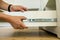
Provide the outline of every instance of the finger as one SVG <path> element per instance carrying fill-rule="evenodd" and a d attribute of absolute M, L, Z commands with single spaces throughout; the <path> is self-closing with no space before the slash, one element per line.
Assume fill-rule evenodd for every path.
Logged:
<path fill-rule="evenodd" d="M 11 12 L 16 12 L 13 10 L 11 10 Z"/>
<path fill-rule="evenodd" d="M 24 29 L 23 26 L 22 28 L 18 22 L 17 25 L 18 29 Z"/>
<path fill-rule="evenodd" d="M 19 29 L 25 29 L 23 27 L 19 26 Z"/>
<path fill-rule="evenodd" d="M 22 9 L 19 10 L 22 12 L 24 12 L 24 10 Z"/>
<path fill-rule="evenodd" d="M 20 21 L 20 26 L 23 28 L 28 28 L 23 24 L 24 23 Z"/>
<path fill-rule="evenodd" d="M 10 9 L 11 12 L 15 12 L 15 11 L 12 6 Z"/>
<path fill-rule="evenodd" d="M 18 7 L 21 8 L 25 11 L 29 10 L 25 7 L 21 6 L 20 6 Z"/>
<path fill-rule="evenodd" d="M 9 11 L 14 12 L 16 12 L 12 9 Z"/>
<path fill-rule="evenodd" d="M 25 7 L 23 7 L 21 8 L 25 11 L 29 10 Z"/>
<path fill-rule="evenodd" d="M 24 28 L 20 27 L 20 25 L 16 24 L 12 24 L 13 28 L 16 29 L 22 29 Z"/>
<path fill-rule="evenodd" d="M 25 11 L 21 8 L 20 8 L 17 10 L 15 11 L 19 11 L 23 12 Z"/>
<path fill-rule="evenodd" d="M 16 23 L 15 28 L 16 29 L 23 29 L 25 28 L 21 27 L 19 23 Z"/>
<path fill-rule="evenodd" d="M 24 12 L 25 11 L 27 11 L 27 8 L 23 7 L 18 7 L 18 10 Z M 23 10 L 24 11 L 22 11 L 22 10 Z"/>
<path fill-rule="evenodd" d="M 14 10 L 12 7 L 12 11 L 19 11 L 24 12 L 24 10 L 20 7 L 19 9 L 18 5 Z"/>
<path fill-rule="evenodd" d="M 26 20 L 27 18 L 23 16 L 18 17 L 22 20 Z"/>
<path fill-rule="evenodd" d="M 10 24 L 12 25 L 14 29 L 18 29 L 18 26 L 14 24 Z"/>

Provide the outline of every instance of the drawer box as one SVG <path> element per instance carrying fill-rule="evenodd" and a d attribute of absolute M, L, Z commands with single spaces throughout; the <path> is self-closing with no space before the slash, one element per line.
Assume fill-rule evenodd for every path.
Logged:
<path fill-rule="evenodd" d="M 24 20 L 24 24 L 29 27 L 30 26 L 34 26 L 32 27 L 39 26 L 57 26 L 56 23 L 57 22 L 56 11 L 28 11 L 24 12 L 3 12 L 6 14 L 13 16 L 24 16 L 28 19 Z M 2 23 L 6 23 L 5 26 L 7 25 L 7 22 L 1 22 L 0 25 Z M 3 26 L 2 24 L 1 26 Z"/>

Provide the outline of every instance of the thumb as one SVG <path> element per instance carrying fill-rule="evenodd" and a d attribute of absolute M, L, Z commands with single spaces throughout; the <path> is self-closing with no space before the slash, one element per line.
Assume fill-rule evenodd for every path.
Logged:
<path fill-rule="evenodd" d="M 28 19 L 26 17 L 22 16 L 20 16 L 20 19 L 24 20 Z"/>

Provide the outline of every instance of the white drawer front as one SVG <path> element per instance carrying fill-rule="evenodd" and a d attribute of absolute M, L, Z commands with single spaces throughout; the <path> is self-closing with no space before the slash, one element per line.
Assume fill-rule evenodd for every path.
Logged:
<path fill-rule="evenodd" d="M 6 14 L 14 16 L 24 16 L 28 19 L 24 20 L 24 24 L 26 24 L 26 26 L 56 26 L 57 19 L 56 15 L 56 11 L 28 11 L 24 12 L 5 12 Z"/>

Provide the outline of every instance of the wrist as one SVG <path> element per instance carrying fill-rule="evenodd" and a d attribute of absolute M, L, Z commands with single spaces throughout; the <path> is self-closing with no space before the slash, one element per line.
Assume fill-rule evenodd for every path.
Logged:
<path fill-rule="evenodd" d="M 0 12 L 0 19 L 3 19 L 5 14 L 4 14 Z"/>
<path fill-rule="evenodd" d="M 3 13 L 0 13 L 0 19 L 2 19 L 6 21 L 8 21 L 10 17 L 10 15 L 7 15 Z"/>

